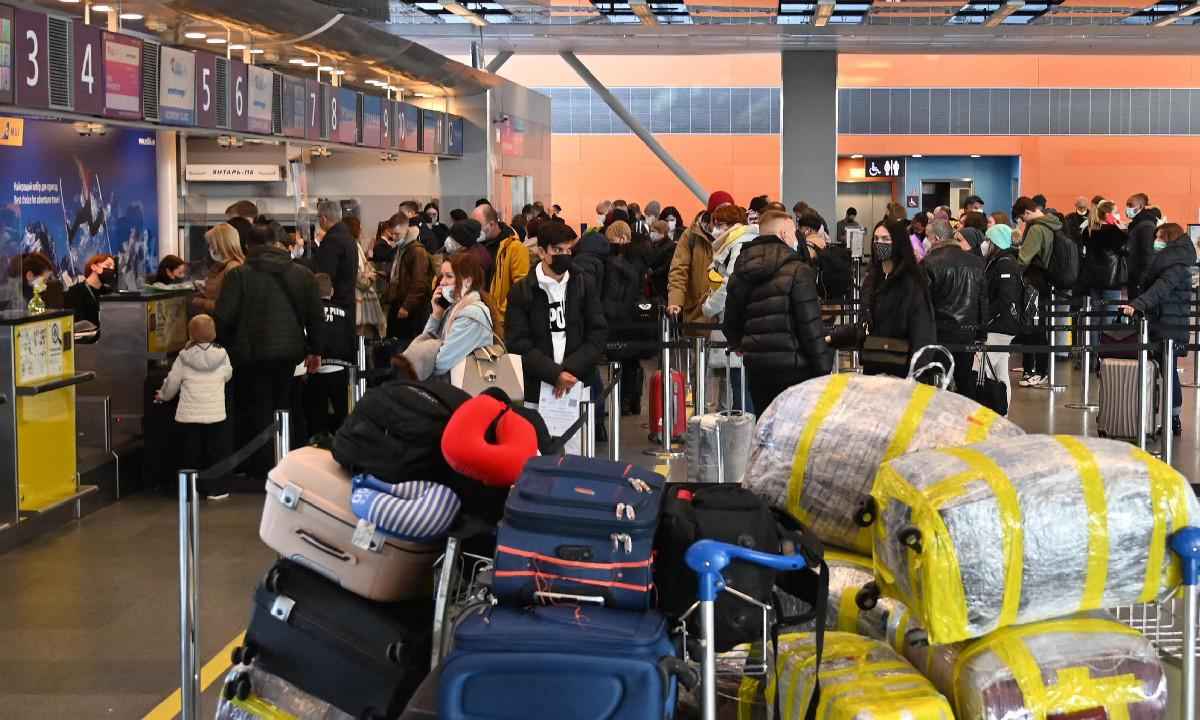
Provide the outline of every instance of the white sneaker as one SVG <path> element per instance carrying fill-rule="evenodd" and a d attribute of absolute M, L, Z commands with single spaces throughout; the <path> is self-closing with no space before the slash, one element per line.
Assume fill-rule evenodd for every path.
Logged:
<path fill-rule="evenodd" d="M 1040 375 L 1035 375 L 1030 378 L 1028 387 L 1033 388 L 1044 388 L 1049 386 L 1049 380 L 1047 377 Z"/>
<path fill-rule="evenodd" d="M 227 499 L 230 497 L 230 493 L 226 492 L 227 493 L 210 494 L 205 496 L 205 499 L 211 501 L 218 501 Z"/>

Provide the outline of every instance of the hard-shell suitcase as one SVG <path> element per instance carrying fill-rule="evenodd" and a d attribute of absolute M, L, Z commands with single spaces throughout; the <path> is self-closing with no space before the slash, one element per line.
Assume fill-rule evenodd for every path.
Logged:
<path fill-rule="evenodd" d="M 255 592 L 252 615 L 243 646 L 237 651 L 238 659 L 266 671 L 357 718 L 395 718 L 428 672 L 431 648 L 432 598 L 424 598 L 398 603 L 379 603 L 367 600 L 345 590 L 297 564 L 282 559 L 274 565 Z"/>
<path fill-rule="evenodd" d="M 663 617 L 654 611 L 631 612 L 588 606 L 542 606 L 523 609 L 495 608 L 467 617 L 455 631 L 455 649 L 442 666 L 438 706 L 441 720 L 548 719 L 662 720 L 673 716 L 677 685 L 672 670 L 678 660 Z"/>
<path fill-rule="evenodd" d="M 245 665 L 238 663 L 227 675 L 217 707 L 216 720 L 294 720 L 299 717 L 308 720 L 353 720 L 355 719 L 326 702 L 316 698 L 284 680 L 252 665 Z"/>
<path fill-rule="evenodd" d="M 289 453 L 268 475 L 260 536 L 265 543 L 285 558 L 305 566 L 357 594 L 373 600 L 391 601 L 431 592 L 432 566 L 442 549 L 442 544 L 403 541 L 385 535 L 368 522 L 357 518 L 352 509 L 351 496 L 353 491 L 351 478 L 327 450 L 305 447 Z"/>
<path fill-rule="evenodd" d="M 1138 364 L 1136 360 L 1109 358 L 1101 358 L 1100 363 L 1100 386 L 1099 409 L 1096 420 L 1100 436 L 1114 438 L 1134 438 L 1137 434 L 1138 400 Z M 1149 412 L 1145 418 L 1145 432 L 1149 435 L 1157 434 L 1161 427 L 1159 380 L 1158 362 L 1151 359 L 1144 391 L 1150 395 L 1146 406 Z"/>
<path fill-rule="evenodd" d="M 740 483 L 749 461 L 753 439 L 755 420 L 753 415 L 739 411 L 723 411 L 723 412 L 694 416 L 688 419 L 685 447 L 688 482 Z"/>
<path fill-rule="evenodd" d="M 672 420 L 672 440 L 682 439 L 686 431 L 686 411 L 685 386 L 682 373 L 672 369 L 671 374 Z M 650 440 L 654 442 L 661 442 L 661 436 L 663 420 L 663 380 L 661 371 L 655 371 L 651 377 L 649 392 L 649 422 Z"/>
<path fill-rule="evenodd" d="M 559 594 L 582 596 L 610 607 L 645 610 L 653 604 L 652 549 L 666 482 L 662 476 L 635 465 L 569 455 L 532 458 L 510 493 L 498 531 L 493 590 L 499 598 L 520 604 L 556 599 Z"/>

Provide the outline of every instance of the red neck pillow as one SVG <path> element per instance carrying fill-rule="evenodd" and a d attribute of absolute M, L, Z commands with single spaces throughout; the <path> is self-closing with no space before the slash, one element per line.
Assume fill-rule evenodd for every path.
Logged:
<path fill-rule="evenodd" d="M 462 404 L 452 415 L 442 436 L 441 447 L 444 458 L 453 470 L 486 486 L 497 487 L 511 487 L 516 481 L 528 460 L 538 454 L 538 442 L 536 430 L 529 421 L 511 409 L 508 404 L 489 395 L 481 394 Z"/>

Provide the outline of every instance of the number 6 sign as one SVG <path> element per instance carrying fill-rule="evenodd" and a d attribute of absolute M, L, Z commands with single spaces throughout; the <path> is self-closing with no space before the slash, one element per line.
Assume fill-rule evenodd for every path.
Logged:
<path fill-rule="evenodd" d="M 229 66 L 228 91 L 230 129 L 243 131 L 247 129 L 248 114 L 247 91 L 247 65 L 239 61 L 230 61 Z"/>

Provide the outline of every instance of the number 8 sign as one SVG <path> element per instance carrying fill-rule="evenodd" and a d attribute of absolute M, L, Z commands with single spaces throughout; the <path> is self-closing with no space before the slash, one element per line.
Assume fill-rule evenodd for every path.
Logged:
<path fill-rule="evenodd" d="M 13 82 L 16 92 L 15 102 L 24 107 L 48 108 L 49 104 L 47 41 L 48 31 L 46 15 L 22 9 L 16 9 L 14 15 L 14 25 Z"/>

